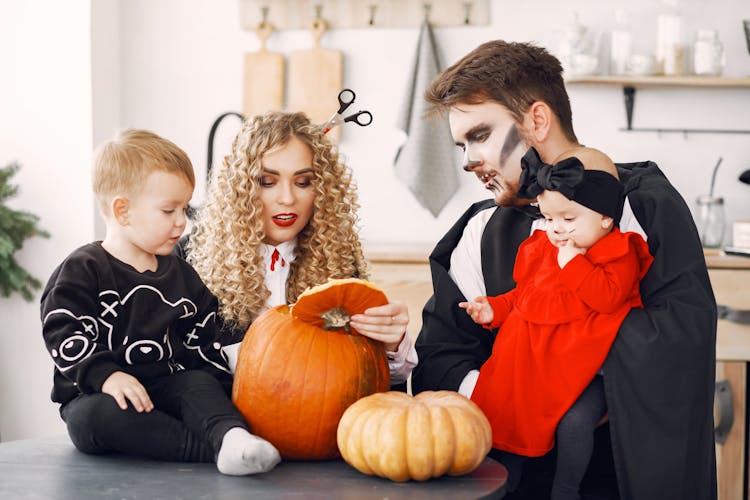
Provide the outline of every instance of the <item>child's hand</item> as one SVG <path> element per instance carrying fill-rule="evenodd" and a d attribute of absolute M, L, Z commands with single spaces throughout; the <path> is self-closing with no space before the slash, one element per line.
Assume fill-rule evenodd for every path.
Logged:
<path fill-rule="evenodd" d="M 127 404 L 126 399 L 130 401 L 134 409 L 138 412 L 150 412 L 154 407 L 146 390 L 140 382 L 134 377 L 122 371 L 116 371 L 109 376 L 105 381 L 102 386 L 101 392 L 112 396 L 116 401 L 119 407 L 124 410 L 127 409 Z"/>
<path fill-rule="evenodd" d="M 491 323 L 494 318 L 494 313 L 490 305 L 486 296 L 480 296 L 469 302 L 461 302 L 457 305 L 465 310 L 471 317 L 474 322 L 480 324 L 486 324 Z"/>
<path fill-rule="evenodd" d="M 559 267 L 562 268 L 571 260 L 578 255 L 583 255 L 586 253 L 586 249 L 577 247 L 576 248 L 575 243 L 572 239 L 568 239 L 564 244 L 558 247 L 558 252 L 557 259 Z"/>

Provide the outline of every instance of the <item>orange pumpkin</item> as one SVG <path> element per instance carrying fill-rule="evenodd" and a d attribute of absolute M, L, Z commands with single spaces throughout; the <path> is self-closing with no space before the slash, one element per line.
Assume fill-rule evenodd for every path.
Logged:
<path fill-rule="evenodd" d="M 449 391 L 425 391 L 414 397 L 404 393 L 392 391 L 372 395 L 361 399 L 349 407 L 340 420 L 337 435 L 338 446 L 345 461 L 364 474 L 381 476 L 399 482 L 411 479 L 421 481 L 446 474 L 456 476 L 470 473 L 480 465 L 491 448 L 492 433 L 488 420 L 477 405 L 457 392 Z"/>
<path fill-rule="evenodd" d="M 368 308 L 387 304 L 384 293 L 368 282 L 357 279 L 333 280 L 304 292 L 293 306 L 281 305 L 264 312 L 252 323 L 241 344 L 232 392 L 233 401 L 250 425 L 252 432 L 274 444 L 285 459 L 329 459 L 339 456 L 336 440 L 338 422 L 346 408 L 362 397 L 376 392 L 388 390 L 390 381 L 389 370 L 383 343 L 362 336 L 349 326 L 349 317 Z"/>

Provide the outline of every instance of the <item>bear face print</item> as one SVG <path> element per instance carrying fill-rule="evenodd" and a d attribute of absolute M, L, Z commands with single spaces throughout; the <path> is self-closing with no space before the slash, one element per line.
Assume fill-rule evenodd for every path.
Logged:
<path fill-rule="evenodd" d="M 170 330 L 174 324 L 195 316 L 197 309 L 192 301 L 183 297 L 173 301 L 165 297 L 161 291 L 151 285 L 138 285 L 121 298 L 116 291 L 108 290 L 100 294 L 100 321 L 108 332 L 108 341 L 111 351 L 122 351 L 123 361 L 129 365 L 154 363 L 171 359 L 173 352 L 170 340 Z"/>
<path fill-rule="evenodd" d="M 53 327 L 55 323 L 70 325 L 69 330 L 73 332 L 62 339 L 56 346 L 50 346 L 50 354 L 57 368 L 63 373 L 90 355 L 95 349 L 99 334 L 98 324 L 95 318 L 87 315 L 77 316 L 68 309 L 56 309 L 48 313 L 43 320 L 44 324 Z"/>

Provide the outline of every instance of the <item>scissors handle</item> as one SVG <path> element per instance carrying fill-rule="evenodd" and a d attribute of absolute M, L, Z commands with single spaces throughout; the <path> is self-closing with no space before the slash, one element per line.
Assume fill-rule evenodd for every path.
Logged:
<path fill-rule="evenodd" d="M 353 90 L 345 88 L 339 92 L 338 97 L 339 105 L 338 114 L 342 114 L 353 102 L 356 96 Z"/>
<path fill-rule="evenodd" d="M 368 111 L 359 111 L 351 115 L 345 118 L 344 117 L 344 122 L 353 122 L 361 126 L 366 126 L 372 123 L 372 114 Z"/>

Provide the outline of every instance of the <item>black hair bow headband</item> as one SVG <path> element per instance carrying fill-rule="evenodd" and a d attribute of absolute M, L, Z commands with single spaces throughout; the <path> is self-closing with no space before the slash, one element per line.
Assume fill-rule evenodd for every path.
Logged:
<path fill-rule="evenodd" d="M 554 165 L 547 164 L 542 161 L 536 149 L 531 147 L 521 160 L 521 166 L 520 187 L 518 191 L 518 196 L 523 198 L 534 199 L 543 191 L 548 190 L 558 191 L 570 200 L 575 201 L 597 212 L 610 217 L 618 221 L 621 215 L 624 199 L 622 186 L 618 179 L 606 172 L 597 170 L 585 170 L 580 160 L 574 157 L 567 158 Z"/>

